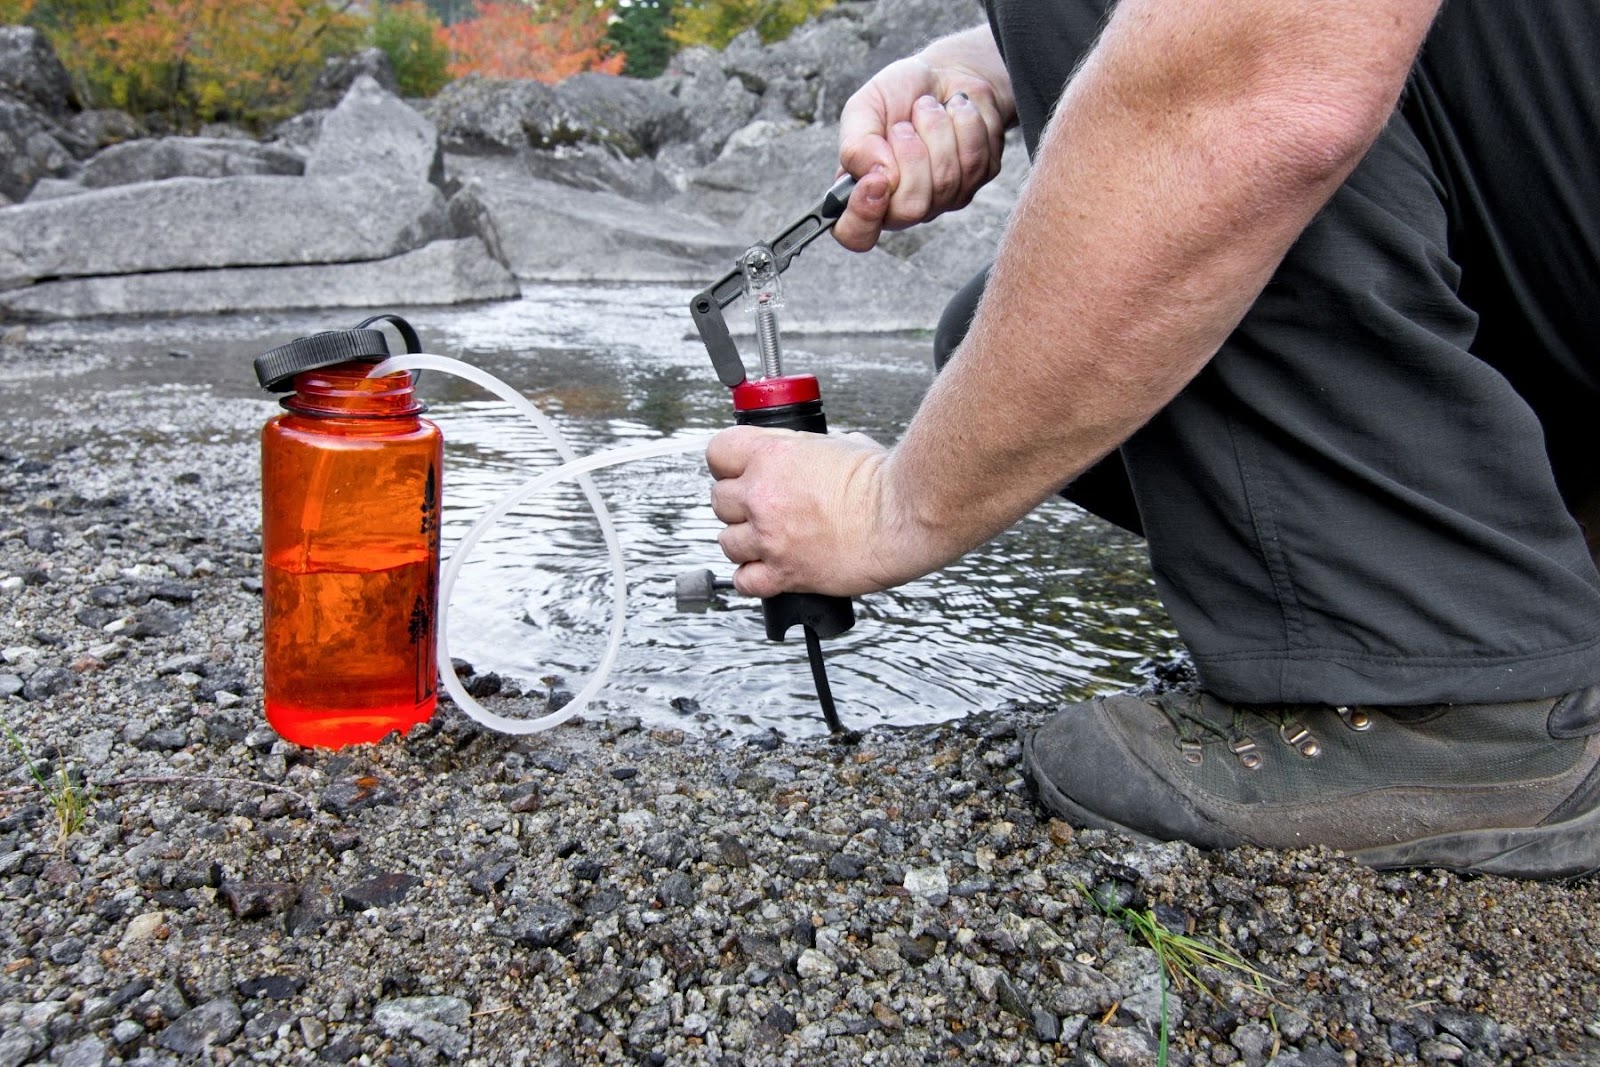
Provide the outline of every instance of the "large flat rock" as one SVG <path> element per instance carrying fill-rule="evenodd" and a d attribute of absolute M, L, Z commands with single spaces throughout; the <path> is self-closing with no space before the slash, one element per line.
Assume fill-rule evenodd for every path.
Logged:
<path fill-rule="evenodd" d="M 388 259 L 357 263 L 221 269 L 201 273 L 176 271 L 42 282 L 31 287 L 0 292 L 0 316 L 24 321 L 102 316 L 248 312 L 286 308 L 381 307 L 461 303 L 517 297 L 519 290 L 512 275 L 490 256 L 479 238 L 440 241 Z"/>
<path fill-rule="evenodd" d="M 609 191 L 581 189 L 531 176 L 515 160 L 451 157 L 452 174 L 471 179 L 476 195 L 492 217 L 510 267 L 518 278 L 549 280 L 601 280 L 691 283 L 710 280 L 719 263 L 729 263 L 744 246 L 733 232 L 705 218 L 653 204 L 639 203 Z"/>
<path fill-rule="evenodd" d="M 450 234 L 445 199 L 438 188 L 424 181 L 395 181 L 384 175 L 347 174 L 325 177 L 249 176 L 223 179 L 177 178 L 92 191 L 76 196 L 19 205 L 0 211 L 0 290 L 47 279 L 225 267 L 331 263 L 389 258 Z"/>

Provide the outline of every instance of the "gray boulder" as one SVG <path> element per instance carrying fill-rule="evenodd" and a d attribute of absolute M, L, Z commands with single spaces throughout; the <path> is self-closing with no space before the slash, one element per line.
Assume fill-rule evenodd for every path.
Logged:
<path fill-rule="evenodd" d="M 454 82 L 423 107 L 450 150 L 463 153 L 514 152 L 528 148 L 547 149 L 580 144 L 607 146 L 628 157 L 651 156 L 665 144 L 686 138 L 691 133 L 682 108 L 667 90 L 651 81 L 597 74 L 578 74 L 552 87 L 535 82 L 468 78 Z"/>
<path fill-rule="evenodd" d="M 744 247 L 734 233 L 702 217 L 637 202 L 611 192 L 582 190 L 529 176 L 514 160 L 460 159 L 455 174 L 467 180 L 476 200 L 492 220 L 510 266 L 518 279 L 698 282 Z"/>
<path fill-rule="evenodd" d="M 328 109 L 337 106 L 357 80 L 362 77 L 370 77 L 389 93 L 399 95 L 398 82 L 391 62 L 387 54 L 379 48 L 369 47 L 349 55 L 331 57 L 319 73 L 307 100 L 307 107 L 311 109 Z"/>
<path fill-rule="evenodd" d="M 751 240 L 764 239 L 818 201 L 838 172 L 838 127 L 758 120 L 733 133 L 714 162 L 689 174 L 684 191 L 667 204 L 678 211 L 708 216 Z"/>
<path fill-rule="evenodd" d="M 487 79 L 471 76 L 451 83 L 432 99 L 420 105 L 424 115 L 434 123 L 447 150 L 459 153 L 515 153 L 531 146 L 524 117 L 550 109 L 550 87 L 533 81 Z"/>
<path fill-rule="evenodd" d="M 42 113 L 45 117 L 64 124 L 77 109 L 68 73 L 46 38 L 33 28 L 21 26 L 0 26 L 0 96 L 10 97 Z"/>
<path fill-rule="evenodd" d="M 525 151 L 519 154 L 517 162 L 529 176 L 586 190 L 614 192 L 642 203 L 659 203 L 671 198 L 679 191 L 661 164 L 655 159 L 625 157 L 613 150 L 599 145 L 578 145 L 550 151 Z M 455 160 L 448 165 L 456 167 Z"/>
<path fill-rule="evenodd" d="M 91 109 L 73 114 L 66 124 L 80 158 L 85 158 L 102 149 L 111 145 L 149 136 L 149 131 L 136 119 L 126 112 L 115 109 Z"/>
<path fill-rule="evenodd" d="M 305 164 L 305 175 L 313 178 L 362 175 L 379 176 L 400 183 L 429 182 L 442 185 L 443 163 L 436 127 L 369 76 L 358 77 L 337 107 L 323 119 L 319 137 Z"/>
<path fill-rule="evenodd" d="M 298 153 L 280 146 L 232 139 L 197 137 L 169 137 L 134 140 L 106 147 L 86 161 L 78 180 L 85 188 L 102 188 L 181 177 L 218 178 L 245 175 L 299 175 L 305 170 L 305 159 Z"/>
<path fill-rule="evenodd" d="M 862 69 L 856 72 L 858 83 L 893 61 L 916 52 L 938 38 L 984 24 L 985 14 L 982 3 L 977 0 L 878 0 L 867 5 L 861 20 L 863 35 L 871 47 Z"/>
<path fill-rule="evenodd" d="M 0 317 L 24 321 L 115 315 L 160 315 L 186 313 L 239 313 L 283 308 L 390 307 L 449 304 L 516 297 L 519 288 L 509 272 L 491 256 L 480 239 L 438 240 L 421 248 L 387 259 L 354 263 L 221 269 L 202 272 L 178 271 L 52 281 L 0 293 Z"/>
<path fill-rule="evenodd" d="M 530 141 L 535 148 L 580 143 L 605 145 L 631 157 L 653 155 L 661 146 L 688 136 L 689 128 L 681 106 L 666 91 L 648 80 L 581 72 L 554 86 L 548 113 L 532 115 L 533 125 L 529 127 Z"/>
<path fill-rule="evenodd" d="M 41 112 L 15 98 L 0 95 L 0 196 L 14 201 L 25 199 L 39 178 L 68 175 L 75 163 L 75 156 L 66 142 L 65 131 Z"/>
<path fill-rule="evenodd" d="M 704 165 L 714 159 L 729 137 L 752 120 L 762 105 L 761 94 L 728 69 L 723 60 L 723 54 L 704 48 L 692 48 L 678 53 L 667 71 L 655 81 L 680 102 L 692 132 L 686 140 L 670 147 L 661 155 L 677 161 L 683 169 Z"/>
<path fill-rule="evenodd" d="M 311 178 L 252 176 L 221 179 L 178 178 L 91 191 L 75 196 L 19 205 L 0 212 L 0 290 L 42 279 L 256 265 L 325 263 L 388 258 L 451 233 L 442 192 L 426 182 L 400 183 L 380 174 Z"/>
<path fill-rule="evenodd" d="M 62 177 L 69 173 L 79 154 L 86 154 L 82 140 L 68 127 L 76 107 L 67 73 L 44 36 L 28 26 L 0 26 L 0 197 L 13 201 L 22 200 L 42 176 Z"/>

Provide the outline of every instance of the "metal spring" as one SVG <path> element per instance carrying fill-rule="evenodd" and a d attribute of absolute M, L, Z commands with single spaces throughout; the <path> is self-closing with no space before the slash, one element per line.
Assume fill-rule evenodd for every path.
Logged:
<path fill-rule="evenodd" d="M 763 377 L 774 378 L 782 375 L 782 353 L 779 339 L 776 309 L 763 300 L 757 305 L 756 312 L 757 341 L 762 363 Z"/>

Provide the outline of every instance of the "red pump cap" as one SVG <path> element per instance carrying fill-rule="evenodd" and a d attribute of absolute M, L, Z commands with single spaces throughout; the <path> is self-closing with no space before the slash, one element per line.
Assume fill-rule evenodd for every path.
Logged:
<path fill-rule="evenodd" d="M 745 411 L 777 407 L 821 400 L 819 381 L 814 375 L 805 374 L 775 377 L 753 381 L 747 380 L 732 388 L 733 406 L 736 411 Z"/>

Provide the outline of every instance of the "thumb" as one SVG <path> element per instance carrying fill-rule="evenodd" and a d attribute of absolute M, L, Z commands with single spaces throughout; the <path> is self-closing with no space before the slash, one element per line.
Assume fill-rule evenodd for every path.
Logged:
<path fill-rule="evenodd" d="M 877 166 L 859 179 L 843 213 L 833 228 L 833 234 L 838 243 L 849 250 L 863 252 L 873 248 L 881 234 L 889 203 L 890 183 L 886 170 L 881 166 Z"/>
<path fill-rule="evenodd" d="M 774 596 L 782 591 L 772 568 L 763 561 L 751 561 L 740 565 L 734 570 L 733 578 L 735 589 L 740 595 L 764 598 Z"/>

